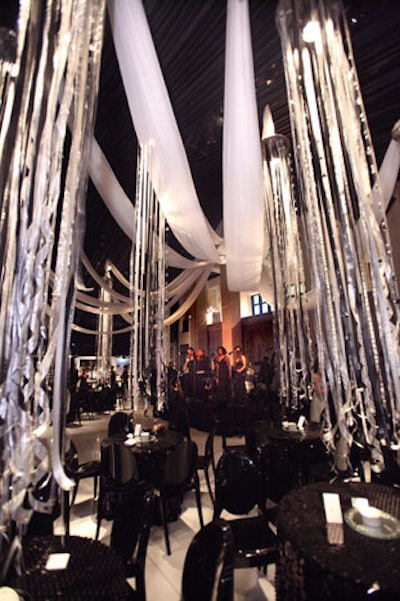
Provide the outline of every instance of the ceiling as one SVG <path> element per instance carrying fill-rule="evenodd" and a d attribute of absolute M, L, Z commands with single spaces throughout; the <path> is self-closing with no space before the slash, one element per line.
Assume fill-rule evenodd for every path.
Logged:
<path fill-rule="evenodd" d="M 226 11 L 226 2 L 222 0 L 143 0 L 144 6 L 163 74 L 187 154 L 200 203 L 213 227 L 217 227 L 222 217 L 222 141 Z M 400 4 L 395 0 L 345 0 L 344 5 L 349 25 L 356 65 L 378 163 L 380 164 L 390 140 L 391 127 L 400 117 L 399 103 L 400 93 L 400 63 L 399 56 Z M 135 193 L 136 159 L 136 138 L 118 67 L 109 22 L 106 18 L 95 135 L 126 194 L 133 200 Z M 266 104 L 270 104 L 276 132 L 290 136 L 290 128 L 280 40 L 275 24 L 276 0 L 249 0 L 257 101 L 261 128 L 263 110 Z M 130 245 L 129 240 L 114 221 L 90 181 L 87 198 L 87 219 L 85 250 L 98 273 L 103 273 L 105 261 L 110 257 L 128 277 Z M 91 285 L 90 278 L 85 274 L 87 285 Z"/>
<path fill-rule="evenodd" d="M 222 0 L 144 0 L 144 5 L 154 42 L 188 158 L 199 200 L 213 227 L 217 227 L 222 217 L 222 135 L 226 2 Z M 351 33 L 354 54 L 369 123 L 379 165 L 389 142 L 391 127 L 399 117 L 400 75 L 399 47 L 400 5 L 396 0 L 358 0 L 344 2 Z M 119 71 L 109 23 L 107 18 L 105 32 L 95 135 L 124 190 L 134 200 L 136 168 L 136 138 Z M 255 71 L 256 91 L 260 122 L 265 105 L 271 106 L 276 132 L 290 136 L 290 129 L 280 41 L 275 24 L 276 0 L 249 0 Z M 107 258 L 111 258 L 128 276 L 130 244 L 107 210 L 94 187 L 90 183 L 87 204 L 87 231 L 85 248 L 95 268 L 101 273 Z"/>

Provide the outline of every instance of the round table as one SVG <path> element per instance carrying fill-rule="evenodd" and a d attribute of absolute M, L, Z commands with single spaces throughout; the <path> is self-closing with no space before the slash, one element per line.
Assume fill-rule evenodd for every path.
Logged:
<path fill-rule="evenodd" d="M 135 441 L 134 446 L 127 446 L 135 456 L 138 464 L 139 475 L 142 480 L 146 480 L 157 486 L 163 472 L 164 464 L 167 452 L 177 446 L 184 438 L 182 434 L 178 432 L 164 428 L 151 435 L 149 442 L 141 440 Z M 117 434 L 107 438 L 106 441 L 111 441 L 123 444 L 128 441 L 126 435 Z"/>
<path fill-rule="evenodd" d="M 398 519 L 400 518 L 400 493 L 398 489 L 375 484 L 335 482 L 331 483 L 316 483 L 294 490 L 284 497 L 279 506 L 277 523 L 279 546 L 279 557 L 276 574 L 276 592 L 278 601 L 295 601 L 346 600 L 350 601 L 371 599 L 388 600 L 400 599 L 400 574 L 398 568 L 400 553 L 400 538 L 392 540 L 382 540 L 361 534 L 343 522 L 344 545 L 333 545 L 328 543 L 326 522 L 322 496 L 323 492 L 339 493 L 343 516 L 350 509 L 352 497 L 366 497 L 371 505 L 379 508 Z M 375 589 L 378 590 L 373 595 L 369 594 Z"/>
<path fill-rule="evenodd" d="M 272 424 L 268 422 L 255 422 L 246 434 L 246 446 L 252 458 L 258 465 L 264 481 L 267 483 L 267 496 L 276 503 L 293 488 L 309 483 L 315 466 L 323 462 L 328 465 L 328 458 L 320 436 L 320 429 L 311 428 L 306 424 L 303 430 L 285 430 L 281 424 Z"/>
<path fill-rule="evenodd" d="M 64 538 L 52 536 L 26 538 L 23 542 L 23 572 L 21 576 L 12 578 L 8 585 L 29 594 L 34 601 L 100 601 L 127 601 L 133 598 L 133 589 L 127 584 L 124 570 L 121 562 L 112 550 L 101 543 L 90 539 L 73 536 Z M 51 553 L 70 553 L 69 561 L 65 569 L 51 570 L 46 569 L 47 561 Z"/>

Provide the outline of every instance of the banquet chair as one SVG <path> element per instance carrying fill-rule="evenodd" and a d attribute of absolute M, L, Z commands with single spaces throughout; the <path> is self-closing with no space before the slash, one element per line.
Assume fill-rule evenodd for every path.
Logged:
<path fill-rule="evenodd" d="M 200 524 L 203 528 L 203 520 L 201 502 L 199 477 L 196 468 L 198 452 L 196 443 L 190 440 L 185 439 L 172 449 L 167 451 L 160 480 L 155 486 L 156 492 L 160 500 L 161 519 L 163 527 L 167 554 L 171 555 L 168 526 L 168 502 L 190 491 L 195 491 L 196 501 Z"/>
<path fill-rule="evenodd" d="M 296 484 L 296 471 L 293 459 L 286 444 L 279 445 L 272 442 L 268 439 L 259 438 L 254 430 L 249 429 L 246 438 L 246 448 L 248 454 L 255 464 L 259 472 L 262 484 L 265 489 L 265 493 L 269 500 L 277 504 Z"/>
<path fill-rule="evenodd" d="M 122 411 L 118 411 L 111 416 L 108 425 L 108 436 L 112 436 L 118 434 L 125 434 L 133 432 L 132 423 L 132 416 Z"/>
<path fill-rule="evenodd" d="M 241 451 L 225 450 L 218 463 L 216 473 L 214 520 L 218 519 L 224 510 L 234 515 L 243 516 L 228 521 L 233 533 L 234 543 L 234 568 L 260 567 L 275 563 L 278 555 L 277 548 L 277 539 L 269 524 L 269 516 L 266 506 L 265 488 L 261 484 L 259 473 L 254 463 L 247 454 Z M 256 515 L 247 517 L 250 512 L 255 509 L 259 510 Z"/>
<path fill-rule="evenodd" d="M 201 432 L 209 433 L 204 446 L 204 453 L 199 453 L 197 460 L 197 470 L 204 473 L 208 490 L 212 502 L 214 505 L 214 494 L 212 490 L 209 471 L 211 467 L 215 476 L 214 442 L 214 438 L 216 429 L 216 423 L 215 418 L 207 404 L 202 401 L 194 400 L 187 403 L 187 410 L 190 427 Z"/>
<path fill-rule="evenodd" d="M 234 546 L 231 528 L 226 520 L 218 519 L 207 524 L 196 534 L 191 542 L 185 557 L 182 580 L 182 592 L 181 601 L 233 601 L 233 558 Z"/>
<path fill-rule="evenodd" d="M 148 544 L 153 518 L 154 502 L 155 498 L 152 484 L 139 480 L 137 463 L 134 454 L 122 444 L 108 441 L 103 441 L 101 445 L 101 454 L 102 474 L 100 482 L 100 490 L 97 519 L 96 540 L 99 536 L 101 523 L 103 519 L 113 522 L 111 534 L 110 546 L 123 561 L 127 577 L 135 577 L 135 591 L 133 598 L 142 601 L 146 600 L 145 583 L 145 564 Z"/>
<path fill-rule="evenodd" d="M 76 446 L 71 440 L 70 446 L 65 455 L 65 472 L 68 477 L 76 483 L 73 491 L 72 500 L 70 501 L 70 491 L 64 491 L 64 508 L 63 512 L 66 535 L 69 535 L 70 527 L 70 511 L 76 499 L 79 485 L 79 482 L 84 479 L 93 478 L 94 482 L 94 494 L 93 498 L 96 499 L 97 495 L 98 485 L 101 473 L 101 462 L 97 460 L 92 460 L 80 463 Z"/>
<path fill-rule="evenodd" d="M 216 435 L 220 435 L 222 438 L 222 445 L 224 450 L 228 449 L 233 450 L 245 450 L 246 446 L 245 437 L 247 431 L 250 423 L 250 410 L 248 405 L 231 405 L 228 409 L 221 417 L 216 424 Z M 242 444 L 229 445 L 228 440 L 230 438 L 242 438 L 243 440 Z"/>
<path fill-rule="evenodd" d="M 214 457 L 214 430 L 208 434 L 205 444 L 204 450 L 204 454 L 198 455 L 196 464 L 196 468 L 198 472 L 204 472 L 206 482 L 208 490 L 213 506 L 215 502 L 214 494 L 212 489 L 209 471 L 212 467 L 215 476 Z"/>

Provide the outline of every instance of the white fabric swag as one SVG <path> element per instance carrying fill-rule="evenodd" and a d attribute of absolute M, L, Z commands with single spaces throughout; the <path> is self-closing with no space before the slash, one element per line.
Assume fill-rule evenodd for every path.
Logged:
<path fill-rule="evenodd" d="M 254 73 L 248 3 L 240 0 L 228 0 L 227 11 L 224 114 L 223 147 L 223 201 L 224 231 L 228 288 L 232 291 L 258 290 L 264 254 L 264 241 L 265 231 L 264 218 L 265 212 L 264 205 L 260 132 L 255 92 Z"/>
<path fill-rule="evenodd" d="M 133 122 L 140 145 L 149 147 L 149 172 L 154 189 L 166 219 L 178 241 L 195 258 L 218 262 L 219 258 L 216 248 L 218 239 L 205 217 L 198 200 L 185 151 L 175 119 L 142 4 L 140 0 L 109 0 L 108 6 L 115 48 Z"/>

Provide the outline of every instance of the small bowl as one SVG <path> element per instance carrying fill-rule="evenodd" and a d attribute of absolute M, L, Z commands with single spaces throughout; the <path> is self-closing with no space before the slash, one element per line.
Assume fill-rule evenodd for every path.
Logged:
<path fill-rule="evenodd" d="M 359 509 L 361 516 L 363 524 L 368 527 L 373 528 L 379 528 L 382 523 L 383 512 L 379 509 L 375 507 L 368 505 Z"/>

